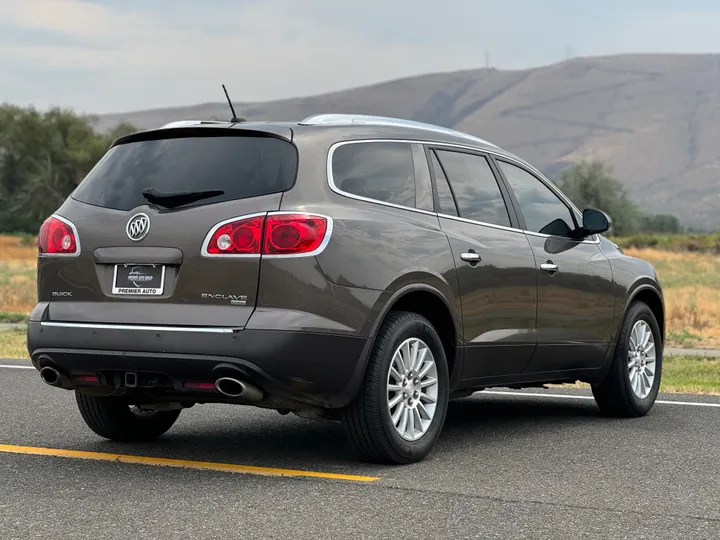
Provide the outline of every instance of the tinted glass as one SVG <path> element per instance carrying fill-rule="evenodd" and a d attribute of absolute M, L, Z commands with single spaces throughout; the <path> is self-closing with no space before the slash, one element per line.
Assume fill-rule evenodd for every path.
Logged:
<path fill-rule="evenodd" d="M 509 216 L 501 193 L 495 177 L 486 158 L 479 156 L 464 153 L 448 151 L 437 151 L 438 158 L 447 176 L 458 206 L 460 217 L 497 225 L 510 226 Z"/>
<path fill-rule="evenodd" d="M 434 211 L 434 202 L 432 188 L 432 184 L 426 154 L 423 146 L 419 144 L 411 144 L 414 158 L 415 170 L 416 208 L 429 211 Z"/>
<path fill-rule="evenodd" d="M 355 143 L 342 145 L 335 149 L 332 160 L 332 170 L 334 183 L 341 191 L 376 200 L 415 208 L 415 180 L 413 159 L 410 145 L 406 143 Z"/>
<path fill-rule="evenodd" d="M 549 188 L 533 175 L 518 167 L 502 161 L 497 161 L 517 199 L 528 230 L 545 234 L 560 236 L 570 236 L 575 227 L 570 210 Z"/>
<path fill-rule="evenodd" d="M 449 185 L 447 179 L 435 153 L 431 150 L 431 162 L 436 181 L 436 188 L 438 193 L 439 205 L 438 212 L 449 215 L 458 216 L 457 208 Z"/>
<path fill-rule="evenodd" d="M 177 138 L 126 143 L 111 148 L 80 184 L 72 195 L 77 200 L 99 206 L 126 211 L 147 203 L 141 192 L 146 188 L 154 188 L 163 192 L 193 191 L 215 189 L 224 191 L 223 195 L 183 205 L 189 207 L 258 196 L 287 190 L 294 184 L 297 167 L 297 151 L 293 145 L 281 139 L 239 136 L 206 136 Z"/>

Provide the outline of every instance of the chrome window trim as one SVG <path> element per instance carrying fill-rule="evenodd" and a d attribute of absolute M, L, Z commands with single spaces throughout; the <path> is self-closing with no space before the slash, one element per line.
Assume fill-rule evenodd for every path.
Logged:
<path fill-rule="evenodd" d="M 571 238 L 569 238 L 544 234 L 531 231 L 523 231 L 528 235 L 544 238 L 563 238 L 567 240 L 574 240 Z M 575 241 L 579 243 L 590 244 L 599 244 L 600 240 L 597 235 L 593 235 L 595 238 L 591 240 L 587 240 Z"/>
<path fill-rule="evenodd" d="M 38 253 L 38 258 L 71 258 L 78 257 L 81 253 L 81 243 L 77 228 L 69 219 L 63 217 L 56 213 L 53 213 L 50 217 L 58 220 L 64 223 L 70 227 L 75 237 L 76 243 L 76 252 L 72 253 Z"/>
<path fill-rule="evenodd" d="M 233 333 L 239 331 L 241 328 L 219 327 L 192 327 L 170 326 L 131 325 L 121 324 L 83 323 L 82 323 L 42 321 L 39 325 L 49 327 L 85 329 L 130 330 L 153 331 L 184 332 L 213 333 Z"/>
<path fill-rule="evenodd" d="M 332 169 L 332 159 L 336 149 L 347 144 L 352 144 L 373 142 L 394 142 L 412 144 L 420 141 L 416 141 L 389 139 L 366 139 L 362 140 L 341 141 L 334 144 L 329 149 L 326 167 L 326 171 L 328 183 L 332 191 L 342 196 L 353 199 L 399 209 L 406 210 L 427 215 L 436 216 L 435 212 L 420 209 L 383 201 L 362 196 L 343 191 L 335 185 Z"/>
<path fill-rule="evenodd" d="M 445 214 L 396 204 L 369 198 L 343 191 L 335 185 L 332 169 L 332 160 L 335 150 L 340 147 L 349 144 L 374 143 L 385 143 L 392 142 L 427 145 L 460 149 L 489 154 L 506 160 L 534 172 L 532 176 L 539 176 L 542 183 L 546 185 L 574 211 L 580 216 L 583 216 L 576 207 L 561 193 L 552 188 L 542 174 L 535 168 L 521 160 L 487 148 L 476 147 L 454 143 L 431 141 L 420 139 L 395 139 L 380 138 L 376 139 L 360 139 L 341 141 L 335 143 L 329 148 L 326 166 L 327 181 L 331 190 L 341 196 L 352 199 L 413 212 L 428 215 L 504 230 L 521 233 L 544 238 L 549 238 L 553 236 L 512 227 L 508 227 Z M 594 239 L 590 240 L 586 239 L 578 242 L 586 244 L 600 244 L 599 235 L 594 235 Z"/>
<path fill-rule="evenodd" d="M 499 225 L 490 223 L 482 222 L 474 220 L 467 218 L 463 218 L 459 216 L 450 215 L 442 213 L 435 214 L 440 218 L 448 219 L 461 222 L 488 227 L 522 234 L 526 232 L 521 229 Z"/>

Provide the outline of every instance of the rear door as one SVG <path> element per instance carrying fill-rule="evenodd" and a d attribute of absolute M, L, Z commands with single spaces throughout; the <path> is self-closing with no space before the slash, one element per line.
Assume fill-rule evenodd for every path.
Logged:
<path fill-rule="evenodd" d="M 256 301 L 261 255 L 250 248 L 245 254 L 228 255 L 206 247 L 210 232 L 223 222 L 232 222 L 240 216 L 259 216 L 279 208 L 282 194 L 294 185 L 298 159 L 289 128 L 285 137 L 239 129 L 203 128 L 163 129 L 130 137 L 113 147 L 93 169 L 57 213 L 76 227 L 80 252 L 76 257 L 41 257 L 39 261 L 39 300 L 50 301 L 49 316 L 54 321 L 157 325 L 243 327 L 253 311 Z M 263 240 L 252 218 L 242 227 L 227 228 L 228 236 L 222 240 L 244 245 Z"/>
<path fill-rule="evenodd" d="M 463 379 L 519 374 L 530 360 L 536 345 L 535 323 L 536 319 L 537 293 L 534 256 L 527 239 L 521 230 L 514 228 L 516 218 L 506 203 L 506 195 L 497 180 L 491 164 L 485 155 L 438 147 L 430 149 L 428 153 L 435 181 L 436 203 L 442 227 L 449 239 L 457 270 L 464 329 L 465 357 Z"/>
<path fill-rule="evenodd" d="M 519 207 L 526 231 L 537 261 L 538 299 L 538 347 L 526 372 L 540 372 L 599 367 L 605 357 L 611 334 L 614 309 L 614 287 L 610 264 L 594 239 L 578 240 L 573 235 L 578 225 L 572 209 L 539 177 L 517 164 L 498 159 L 497 163 Z"/>

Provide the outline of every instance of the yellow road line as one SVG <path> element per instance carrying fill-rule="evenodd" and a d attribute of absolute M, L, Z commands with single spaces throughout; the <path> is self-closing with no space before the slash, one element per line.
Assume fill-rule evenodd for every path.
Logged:
<path fill-rule="evenodd" d="M 94 460 L 157 466 L 162 466 L 237 473 L 270 476 L 307 477 L 358 482 L 371 482 L 381 479 L 377 477 L 285 469 L 233 464 L 197 461 L 106 453 L 49 448 L 7 445 L 0 444 L 0 452 L 8 453 Z"/>

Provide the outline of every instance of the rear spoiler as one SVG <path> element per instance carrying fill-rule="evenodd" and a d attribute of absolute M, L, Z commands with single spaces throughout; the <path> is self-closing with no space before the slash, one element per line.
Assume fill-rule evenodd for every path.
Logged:
<path fill-rule="evenodd" d="M 289 127 L 271 123 L 253 123 L 231 124 L 226 122 L 185 121 L 168 124 L 157 129 L 143 131 L 120 137 L 112 143 L 111 147 L 134 142 L 194 137 L 213 137 L 248 136 L 277 138 L 292 142 L 294 132 Z"/>

